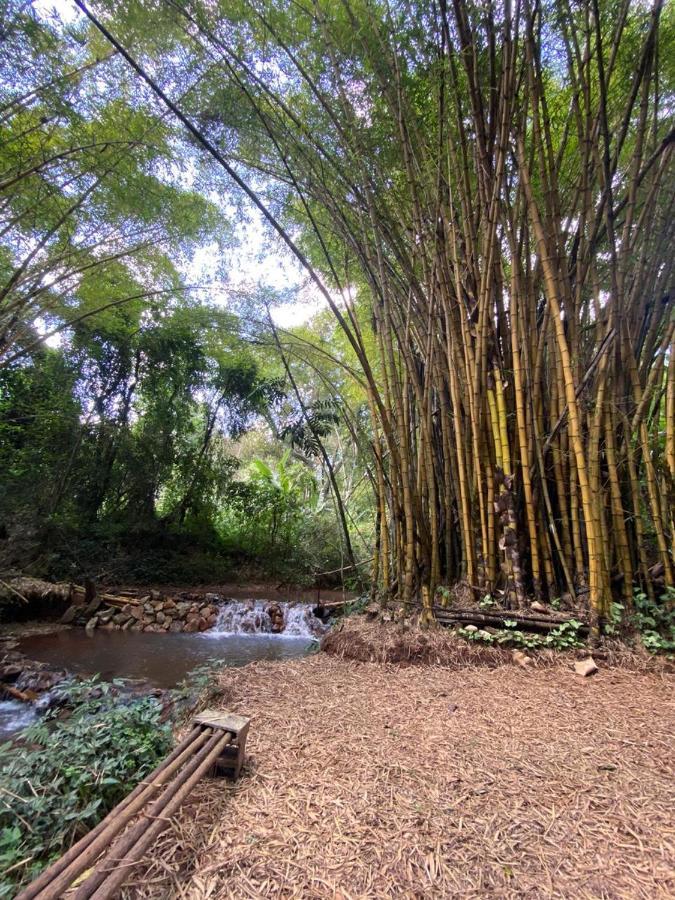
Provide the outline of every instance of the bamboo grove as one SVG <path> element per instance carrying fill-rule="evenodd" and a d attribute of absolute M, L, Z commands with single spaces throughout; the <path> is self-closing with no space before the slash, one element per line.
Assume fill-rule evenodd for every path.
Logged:
<path fill-rule="evenodd" d="M 586 596 L 595 625 L 606 617 L 613 598 L 629 604 L 636 584 L 651 592 L 655 580 L 673 585 L 675 442 L 675 371 L 673 303 L 673 110 L 672 8 L 628 0 L 522 0 L 418 3 L 333 0 L 294 3 L 181 3 L 167 4 L 171 34 L 200 70 L 198 85 L 178 105 L 170 99 L 175 73 L 159 84 L 145 71 L 142 38 L 129 38 L 125 54 L 160 102 L 171 107 L 206 150 L 223 165 L 304 265 L 345 331 L 353 364 L 359 368 L 371 419 L 372 482 L 377 499 L 377 537 L 372 576 L 382 595 L 410 605 L 419 597 L 429 614 L 438 585 L 462 579 L 518 608 L 529 597 Z M 140 4 L 128 6 L 127 32 L 139 18 L 157 15 Z"/>

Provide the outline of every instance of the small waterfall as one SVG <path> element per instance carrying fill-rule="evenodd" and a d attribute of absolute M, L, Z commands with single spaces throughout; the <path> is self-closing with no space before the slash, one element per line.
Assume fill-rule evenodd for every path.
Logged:
<path fill-rule="evenodd" d="M 13 700 L 8 700 L 4 701 L 0 701 L 0 742 L 8 740 L 12 737 L 37 721 L 39 714 L 34 704 L 28 704 Z"/>
<path fill-rule="evenodd" d="M 221 634 L 274 634 L 282 636 L 316 639 L 325 632 L 326 627 L 312 612 L 313 607 L 308 604 L 260 600 L 229 601 L 220 608 L 216 624 L 207 634 L 214 636 Z"/>

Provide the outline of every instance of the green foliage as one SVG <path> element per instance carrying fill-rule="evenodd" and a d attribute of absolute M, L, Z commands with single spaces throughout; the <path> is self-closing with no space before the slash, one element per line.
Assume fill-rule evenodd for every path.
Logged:
<path fill-rule="evenodd" d="M 624 604 L 617 602 L 612 602 L 610 606 L 609 619 L 605 624 L 604 629 L 605 634 L 612 635 L 617 634 L 623 621 L 625 608 Z"/>
<path fill-rule="evenodd" d="M 370 602 L 370 598 L 368 594 L 363 594 L 347 602 L 341 607 L 340 611 L 336 614 L 336 618 L 342 618 L 360 614 L 367 608 Z"/>
<path fill-rule="evenodd" d="M 320 453 L 320 441 L 328 435 L 333 427 L 339 423 L 339 418 L 336 411 L 337 405 L 335 399 L 330 398 L 316 402 L 304 415 L 295 419 L 286 425 L 281 432 L 280 439 L 288 441 L 293 448 L 297 448 L 308 457 L 318 457 Z"/>
<path fill-rule="evenodd" d="M 312 581 L 312 573 L 340 566 L 340 539 L 336 527 L 333 509 L 321 501 L 315 476 L 305 463 L 291 461 L 291 453 L 288 449 L 275 464 L 258 458 L 251 461 L 246 479 L 233 481 L 229 486 L 219 520 L 219 528 L 227 552 L 242 561 L 256 559 L 260 561 L 264 574 L 298 581 Z"/>
<path fill-rule="evenodd" d="M 651 653 L 662 653 L 671 654 L 675 652 L 675 588 L 667 588 L 660 598 L 660 602 L 652 602 L 643 591 L 635 591 L 633 600 L 635 610 L 631 620 L 639 632 L 645 648 Z"/>
<path fill-rule="evenodd" d="M 504 619 L 504 629 L 496 629 L 492 632 L 481 630 L 475 632 L 462 628 L 457 629 L 457 633 L 466 640 L 491 645 L 504 646 L 528 650 L 539 650 L 543 649 L 564 650 L 583 646 L 584 642 L 580 634 L 580 630 L 583 626 L 582 622 L 572 619 L 555 627 L 546 635 L 542 635 L 520 631 L 517 627 L 517 621 Z"/>
<path fill-rule="evenodd" d="M 54 714 L 24 732 L 24 746 L 3 745 L 0 758 L 0 790 L 3 800 L 0 808 L 0 897 L 13 897 L 19 885 L 35 877 L 46 864 L 63 853 L 75 840 L 92 827 L 153 769 L 171 746 L 170 726 L 160 724 L 160 705 L 153 699 L 121 701 L 112 685 L 85 683 L 69 689 L 69 702 L 76 704 L 69 718 L 61 721 Z"/>

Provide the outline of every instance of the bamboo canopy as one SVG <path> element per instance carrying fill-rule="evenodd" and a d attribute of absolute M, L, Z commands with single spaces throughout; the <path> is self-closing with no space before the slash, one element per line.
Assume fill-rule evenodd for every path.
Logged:
<path fill-rule="evenodd" d="M 566 593 L 586 596 L 594 629 L 608 615 L 613 599 L 630 606 L 635 585 L 652 594 L 655 572 L 666 586 L 673 586 L 675 445 L 675 320 L 672 301 L 673 243 L 672 89 L 662 35 L 673 19 L 662 3 L 522 0 L 492 3 L 386 4 L 344 1 L 294 5 L 291 11 L 245 1 L 232 13 L 218 4 L 184 3 L 176 13 L 192 43 L 252 116 L 246 127 L 230 120 L 215 99 L 195 117 L 178 108 L 128 52 L 126 58 L 193 135 L 234 177 L 310 273 L 346 335 L 351 367 L 360 368 L 366 392 L 378 515 L 373 577 L 382 598 L 394 596 L 408 606 L 420 598 L 430 617 L 438 585 L 462 579 L 486 594 L 501 591 L 508 607 L 522 608 L 528 595 L 548 600 Z M 286 212 L 273 212 L 208 135 L 214 121 L 229 129 L 238 159 L 272 182 Z"/>

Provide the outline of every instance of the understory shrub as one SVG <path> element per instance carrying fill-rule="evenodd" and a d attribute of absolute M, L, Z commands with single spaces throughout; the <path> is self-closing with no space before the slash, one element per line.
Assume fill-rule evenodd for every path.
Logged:
<path fill-rule="evenodd" d="M 72 689 L 68 702 L 75 705 L 68 719 L 60 721 L 56 711 L 23 733 L 23 745 L 0 744 L 0 898 L 10 897 L 98 822 L 143 778 L 152 771 L 171 746 L 171 727 L 160 723 L 161 707 L 155 698 L 122 700 L 112 685 L 101 683 L 92 692 L 92 682 L 87 682 Z"/>
<path fill-rule="evenodd" d="M 489 632 L 485 630 L 472 631 L 466 628 L 460 628 L 456 630 L 460 636 L 469 641 L 529 650 L 548 649 L 563 650 L 582 646 L 584 642 L 580 633 L 583 623 L 575 619 L 564 622 L 554 628 L 546 635 L 542 635 L 524 632 L 516 627 L 518 623 L 514 620 L 504 619 L 504 629 L 495 629 Z"/>
<path fill-rule="evenodd" d="M 643 644 L 649 653 L 664 653 L 669 655 L 675 653 L 675 588 L 668 587 L 663 595 L 659 598 L 660 602 L 653 602 L 643 591 L 636 591 L 634 595 L 634 607 L 633 622 L 640 634 Z"/>

